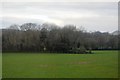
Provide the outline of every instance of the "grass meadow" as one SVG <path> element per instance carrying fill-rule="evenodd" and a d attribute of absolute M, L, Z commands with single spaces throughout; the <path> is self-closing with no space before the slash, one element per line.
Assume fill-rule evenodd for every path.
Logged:
<path fill-rule="evenodd" d="M 2 67 L 3 65 L 2 72 L 2 77 L 5 78 L 118 78 L 118 51 L 94 51 L 93 50 L 94 54 L 48 54 L 30 53 L 3 53 L 2 56 Z"/>

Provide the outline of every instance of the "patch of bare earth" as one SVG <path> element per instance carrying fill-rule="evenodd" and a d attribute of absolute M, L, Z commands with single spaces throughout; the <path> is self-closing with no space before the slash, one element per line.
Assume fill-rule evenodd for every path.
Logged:
<path fill-rule="evenodd" d="M 67 64 L 75 65 L 86 64 L 88 64 L 88 62 L 83 61 L 80 61 L 76 62 L 72 62 Z"/>
<path fill-rule="evenodd" d="M 66 63 L 68 65 L 79 65 L 88 64 L 90 62 L 82 61 L 78 61 L 74 62 Z M 51 64 L 52 65 L 48 64 L 40 64 L 39 66 L 43 68 L 45 68 L 55 66 L 59 66 L 61 65 Z"/>
<path fill-rule="evenodd" d="M 42 64 L 41 63 L 40 67 L 48 67 L 50 65 Z"/>

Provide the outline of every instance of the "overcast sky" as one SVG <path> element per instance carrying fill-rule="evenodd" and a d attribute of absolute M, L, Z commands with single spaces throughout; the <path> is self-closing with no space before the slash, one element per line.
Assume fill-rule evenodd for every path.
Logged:
<path fill-rule="evenodd" d="M 45 22 L 52 23 L 63 26 L 64 25 L 69 24 L 73 24 L 77 26 L 77 27 L 81 27 L 81 26 L 85 28 L 85 30 L 90 31 L 100 31 L 105 32 L 107 31 L 112 32 L 118 29 L 118 3 L 116 2 L 19 2 L 2 2 L 2 7 L 0 7 L 2 9 L 2 13 L 0 13 L 0 18 L 2 18 L 2 20 L 0 20 L 2 23 L 0 26 L 1 27 L 7 27 L 11 25 L 12 24 L 18 24 L 20 25 L 27 22 L 31 22 L 40 24 Z"/>

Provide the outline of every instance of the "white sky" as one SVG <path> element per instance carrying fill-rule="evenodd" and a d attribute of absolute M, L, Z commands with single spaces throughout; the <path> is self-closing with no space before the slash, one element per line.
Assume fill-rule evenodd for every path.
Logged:
<path fill-rule="evenodd" d="M 12 24 L 18 24 L 20 25 L 27 22 L 32 22 L 40 24 L 40 23 L 47 22 L 54 23 L 58 25 L 63 25 L 61 26 L 68 24 L 73 24 L 79 27 L 82 26 L 88 31 L 98 31 L 98 30 L 103 32 L 106 31 L 112 32 L 118 29 L 118 5 L 117 0 L 115 0 L 113 1 L 117 1 L 112 3 L 113 0 L 109 0 L 111 2 L 107 2 L 108 0 L 104 0 L 105 2 L 98 2 L 103 0 L 97 0 L 96 1 L 95 3 L 95 0 L 90 0 L 93 2 L 87 2 L 89 0 L 84 0 L 85 2 L 78 2 L 78 0 L 69 0 L 69 3 L 68 0 L 64 0 L 64 2 L 61 0 L 61 2 L 57 2 L 57 0 L 53 0 L 50 2 L 48 2 L 48 0 L 43 0 L 45 1 L 47 2 L 35 2 L 38 0 L 34 0 L 33 3 L 32 0 L 30 0 L 31 2 L 24 2 L 28 0 L 26 0 L 18 0 L 22 2 L 17 2 L 17 0 L 10 0 L 14 2 L 10 2 L 7 0 L 5 0 L 0 3 L 2 3 L 2 7 L 0 7 L 2 13 L 0 13 L 0 19 L 2 18 L 2 20 L 0 20 L 0 22 L 2 22 L 2 24 L 0 26 L 2 28 L 10 26 Z M 40 0 L 38 1 L 44 1 L 42 0 Z"/>
<path fill-rule="evenodd" d="M 1 2 L 61 2 L 59 1 L 64 2 L 118 2 L 120 0 L 1 0 Z"/>

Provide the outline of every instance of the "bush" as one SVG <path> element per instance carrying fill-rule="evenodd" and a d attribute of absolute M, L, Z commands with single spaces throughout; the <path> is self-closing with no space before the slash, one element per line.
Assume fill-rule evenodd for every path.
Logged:
<path fill-rule="evenodd" d="M 79 48 L 72 48 L 72 50 L 70 50 L 70 53 L 74 53 L 81 54 L 85 54 L 86 52 L 86 50 L 84 46 L 80 46 Z"/>

